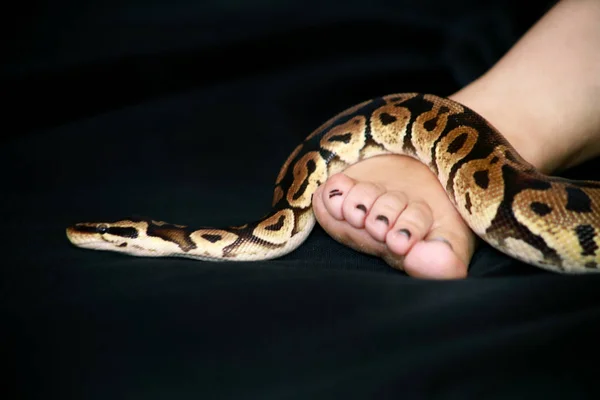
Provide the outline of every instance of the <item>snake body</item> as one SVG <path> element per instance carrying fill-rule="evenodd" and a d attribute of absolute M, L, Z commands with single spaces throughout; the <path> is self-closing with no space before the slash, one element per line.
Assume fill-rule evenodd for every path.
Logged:
<path fill-rule="evenodd" d="M 401 93 L 371 99 L 341 112 L 319 127 L 294 149 L 282 166 L 276 179 L 271 211 L 266 216 L 254 222 L 220 229 L 208 227 L 196 229 L 146 218 L 131 218 L 110 222 L 79 223 L 67 228 L 67 237 L 76 246 L 98 250 L 118 251 L 136 256 L 165 257 L 183 257 L 211 261 L 245 261 L 273 259 L 292 252 L 305 241 L 316 222 L 311 205 L 312 193 L 330 176 L 361 160 L 383 154 L 399 154 L 413 157 L 425 164 L 436 175 L 451 201 L 470 228 L 485 242 L 511 257 L 541 268 L 562 273 L 600 272 L 600 182 L 571 180 L 542 174 L 522 158 L 510 144 L 489 122 L 472 110 L 452 100 L 431 94 Z"/>

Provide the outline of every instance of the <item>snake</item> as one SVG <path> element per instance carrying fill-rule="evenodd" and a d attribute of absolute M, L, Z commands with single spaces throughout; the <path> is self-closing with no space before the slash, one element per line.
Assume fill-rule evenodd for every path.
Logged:
<path fill-rule="evenodd" d="M 312 197 L 317 188 L 331 176 L 362 160 L 385 154 L 396 154 L 412 157 L 427 166 L 435 175 L 452 203 L 471 230 L 487 244 L 510 257 L 530 265 L 557 273 L 576 274 L 600 272 L 600 182 L 588 180 L 575 180 L 544 174 L 523 158 L 502 134 L 480 114 L 455 100 L 429 93 L 408 92 L 376 97 L 350 107 L 329 119 L 311 133 L 289 154 L 276 177 L 271 208 L 266 215 L 250 223 L 222 228 L 181 225 L 139 216 L 103 222 L 80 222 L 67 227 L 66 234 L 71 243 L 80 248 L 118 252 L 140 257 L 181 257 L 205 261 L 254 261 L 275 259 L 287 255 L 303 244 L 315 226 L 316 220 L 312 207 Z"/>

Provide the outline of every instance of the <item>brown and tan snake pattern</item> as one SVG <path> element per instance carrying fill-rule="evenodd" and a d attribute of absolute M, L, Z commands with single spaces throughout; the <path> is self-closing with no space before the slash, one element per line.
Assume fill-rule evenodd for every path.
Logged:
<path fill-rule="evenodd" d="M 241 261 L 273 259 L 291 252 L 303 243 L 316 223 L 311 204 L 312 193 L 330 176 L 361 160 L 381 154 L 400 154 L 414 157 L 429 167 L 444 187 L 450 199 L 471 229 L 488 244 L 514 258 L 545 269 L 565 273 L 600 272 L 600 182 L 570 180 L 541 174 L 521 157 L 509 143 L 481 116 L 457 102 L 430 94 L 404 93 L 376 98 L 347 109 L 319 127 L 294 149 L 283 165 L 276 179 L 271 213 L 258 221 L 235 227 L 194 229 L 150 219 L 133 218 L 114 222 L 79 223 L 67 228 L 67 237 L 76 246 L 99 250 L 117 251 L 137 256 L 164 257 L 183 257 L 212 261 Z"/>

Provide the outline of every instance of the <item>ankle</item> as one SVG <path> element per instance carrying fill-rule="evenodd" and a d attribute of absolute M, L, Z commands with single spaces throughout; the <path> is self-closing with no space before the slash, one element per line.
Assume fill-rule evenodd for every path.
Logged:
<path fill-rule="evenodd" d="M 532 96 L 527 97 L 504 90 L 494 90 L 483 80 L 475 82 L 450 96 L 450 98 L 472 109 L 481 115 L 493 125 L 511 144 L 524 159 L 537 168 L 540 172 L 548 174 L 566 169 L 588 160 L 600 154 L 600 141 L 594 139 L 600 132 L 594 133 L 587 127 L 574 121 L 570 123 L 566 122 L 569 117 L 565 114 L 565 110 L 555 110 L 539 107 L 539 102 Z"/>

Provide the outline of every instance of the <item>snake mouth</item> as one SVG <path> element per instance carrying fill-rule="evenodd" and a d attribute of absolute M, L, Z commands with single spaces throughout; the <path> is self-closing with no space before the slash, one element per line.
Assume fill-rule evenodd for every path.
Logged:
<path fill-rule="evenodd" d="M 125 253 L 136 252 L 136 245 L 130 246 L 129 240 L 137 238 L 139 234 L 138 229 L 131 225 L 131 221 L 119 221 L 115 222 L 91 222 L 77 223 L 66 228 L 66 235 L 69 241 L 77 247 L 96 250 L 100 250 L 115 251 Z"/>
<path fill-rule="evenodd" d="M 84 225 L 77 225 L 66 228 L 66 235 L 68 239 L 74 246 L 85 249 L 111 251 L 115 251 L 126 252 L 124 244 L 118 245 L 105 239 L 102 235 L 95 230 L 92 230 L 91 227 Z"/>
<path fill-rule="evenodd" d="M 96 244 L 102 242 L 101 236 L 97 232 L 96 228 L 93 226 L 82 224 L 78 224 L 71 226 L 66 229 L 66 235 L 69 241 L 73 244 L 80 247 L 87 247 L 95 243 Z"/>

